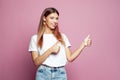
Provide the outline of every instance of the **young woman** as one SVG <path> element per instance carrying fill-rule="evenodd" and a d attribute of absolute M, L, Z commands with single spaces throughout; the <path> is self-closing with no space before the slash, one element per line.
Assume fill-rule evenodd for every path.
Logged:
<path fill-rule="evenodd" d="M 51 8 L 46 8 L 43 12 L 41 16 L 39 25 L 37 34 L 32 36 L 31 39 L 29 47 L 29 51 L 31 52 L 33 61 L 36 66 L 38 66 L 38 68 L 36 74 L 36 80 L 67 80 L 66 72 L 64 66 L 65 66 L 67 62 L 71 62 L 77 58 L 85 47 L 91 45 L 91 40 L 89 35 L 88 35 L 77 49 L 73 52 L 72 53 L 69 47 L 71 46 L 71 45 L 68 39 L 65 34 L 59 32 L 58 23 L 59 16 L 59 12 L 54 8 L 50 7 Z"/>

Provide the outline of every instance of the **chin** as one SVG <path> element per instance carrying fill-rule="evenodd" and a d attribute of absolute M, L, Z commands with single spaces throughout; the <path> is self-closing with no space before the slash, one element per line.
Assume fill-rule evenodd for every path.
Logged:
<path fill-rule="evenodd" d="M 51 30 L 53 30 L 57 27 L 51 27 Z"/>

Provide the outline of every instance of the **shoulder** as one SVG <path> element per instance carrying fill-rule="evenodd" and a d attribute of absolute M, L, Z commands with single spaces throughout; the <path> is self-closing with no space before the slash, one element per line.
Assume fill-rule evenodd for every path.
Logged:
<path fill-rule="evenodd" d="M 67 36 L 63 33 L 61 33 L 61 35 L 62 37 Z"/>
<path fill-rule="evenodd" d="M 67 34 L 61 33 L 62 38 L 66 40 L 67 39 L 69 38 L 65 35 Z"/>
<path fill-rule="evenodd" d="M 37 34 L 35 34 L 31 36 L 31 38 L 32 40 L 36 40 L 37 38 Z"/>
<path fill-rule="evenodd" d="M 61 35 L 64 39 L 67 38 L 66 34 L 62 33 L 61 34 Z"/>
<path fill-rule="evenodd" d="M 31 38 L 37 38 L 37 34 L 35 34 L 31 36 L 33 37 Z"/>

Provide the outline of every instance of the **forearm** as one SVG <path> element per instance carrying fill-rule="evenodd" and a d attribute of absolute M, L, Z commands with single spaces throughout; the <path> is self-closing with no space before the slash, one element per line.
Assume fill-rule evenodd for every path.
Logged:
<path fill-rule="evenodd" d="M 41 55 L 37 54 L 39 55 L 34 54 L 33 56 L 35 57 L 33 57 L 35 65 L 38 66 L 42 64 L 49 56 L 51 54 L 57 54 L 60 48 L 61 47 L 57 45 L 58 43 L 57 41 L 53 46 L 49 48 L 46 52 Z"/>
<path fill-rule="evenodd" d="M 34 62 L 36 66 L 38 66 L 42 64 L 52 52 L 51 51 L 49 48 L 43 55 L 39 55 L 35 58 Z"/>
<path fill-rule="evenodd" d="M 80 46 L 72 53 L 71 52 L 70 58 L 70 62 L 74 61 L 81 53 L 85 47 L 84 42 L 82 42 Z"/>

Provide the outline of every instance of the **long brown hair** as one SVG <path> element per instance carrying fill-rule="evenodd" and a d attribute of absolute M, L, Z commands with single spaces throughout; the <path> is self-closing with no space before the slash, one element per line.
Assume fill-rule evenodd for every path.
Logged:
<path fill-rule="evenodd" d="M 43 12 L 41 16 L 38 28 L 37 37 L 37 45 L 41 48 L 42 48 L 43 42 L 43 35 L 45 30 L 43 17 L 47 17 L 49 14 L 53 13 L 57 13 L 58 17 L 59 15 L 59 11 L 58 13 L 57 9 L 50 7 L 51 8 L 46 8 Z M 54 36 L 56 37 L 58 41 L 60 41 L 64 46 L 64 42 L 62 37 L 59 31 L 58 24 L 55 29 L 53 31 Z"/>

